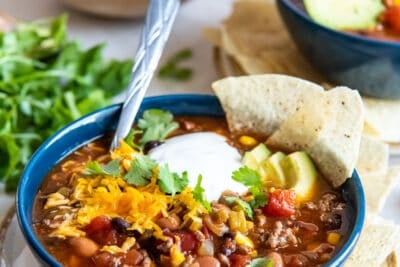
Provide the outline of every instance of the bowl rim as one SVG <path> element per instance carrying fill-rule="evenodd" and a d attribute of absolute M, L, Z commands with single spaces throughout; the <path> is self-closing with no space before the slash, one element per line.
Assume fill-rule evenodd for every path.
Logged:
<path fill-rule="evenodd" d="M 77 124 L 80 125 L 85 122 L 94 123 L 94 118 L 98 118 L 100 115 L 113 114 L 121 111 L 122 103 L 118 103 L 97 110 L 69 123 L 52 135 L 44 142 L 39 147 L 32 156 L 25 168 L 22 175 L 17 189 L 16 198 L 16 212 L 19 226 L 30 248 L 39 258 L 41 262 L 53 266 L 61 266 L 42 245 L 36 235 L 28 219 L 32 211 L 28 214 L 24 208 L 25 204 L 22 200 L 26 200 L 25 196 L 26 186 L 25 178 L 30 176 L 27 174 L 34 172 L 34 167 L 36 163 L 46 152 L 47 147 L 51 146 L 72 129 L 75 129 Z M 355 217 L 354 226 L 349 235 L 348 239 L 338 251 L 334 257 L 327 263 L 326 267 L 340 266 L 348 257 L 357 243 L 363 227 L 365 218 L 365 197 L 363 188 L 358 174 L 355 169 L 351 178 L 355 184 L 355 191 L 358 192 L 358 206 L 356 203 L 356 208 L 358 208 L 358 212 Z M 160 103 L 171 99 L 178 100 L 213 101 L 218 100 L 215 95 L 201 94 L 170 94 L 166 95 L 152 96 L 144 98 L 143 103 Z M 85 141 L 76 146 L 79 147 L 92 140 L 85 140 Z M 77 148 L 70 149 L 67 155 L 62 156 L 64 158 Z M 56 164 L 60 163 L 61 157 Z"/>
<path fill-rule="evenodd" d="M 338 30 L 333 29 L 325 26 L 315 21 L 305 12 L 300 9 L 290 0 L 277 0 L 278 4 L 280 3 L 303 20 L 313 25 L 322 31 L 341 37 L 350 41 L 356 41 L 363 42 L 370 45 L 381 46 L 388 48 L 400 48 L 400 41 L 386 40 L 376 39 L 356 34 L 353 34 Z"/>

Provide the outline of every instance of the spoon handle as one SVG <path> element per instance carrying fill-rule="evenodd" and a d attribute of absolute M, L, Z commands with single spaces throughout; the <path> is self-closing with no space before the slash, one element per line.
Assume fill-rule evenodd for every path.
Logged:
<path fill-rule="evenodd" d="M 131 128 L 143 98 L 155 71 L 167 40 L 172 28 L 173 23 L 178 12 L 180 4 L 180 0 L 150 0 L 145 23 L 142 31 L 140 43 L 134 59 L 135 60 L 130 82 L 127 91 L 127 95 L 123 104 L 117 128 L 112 141 L 110 149 L 112 150 L 119 146 L 119 141 L 127 136 Z"/>

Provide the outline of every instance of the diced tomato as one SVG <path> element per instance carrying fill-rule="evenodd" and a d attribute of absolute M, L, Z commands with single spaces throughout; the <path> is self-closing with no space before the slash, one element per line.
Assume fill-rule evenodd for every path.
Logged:
<path fill-rule="evenodd" d="M 118 236 L 117 231 L 113 229 L 111 221 L 108 217 L 104 216 L 98 216 L 93 219 L 92 220 L 89 225 L 87 225 L 85 231 L 86 229 L 87 236 L 93 240 L 97 243 L 103 245 L 116 245 L 118 242 Z"/>
<path fill-rule="evenodd" d="M 111 221 L 108 217 L 104 216 L 98 216 L 94 218 L 93 218 L 91 222 L 86 226 L 86 230 L 85 228 L 87 234 L 90 235 L 93 233 L 101 231 L 109 231 L 112 229 L 112 225 Z"/>
<path fill-rule="evenodd" d="M 230 266 L 233 267 L 244 267 L 251 263 L 251 258 L 249 255 L 231 254 L 229 257 L 230 262 Z"/>
<path fill-rule="evenodd" d="M 196 248 L 198 244 L 198 242 L 194 234 L 190 232 L 186 231 L 178 231 L 173 233 L 180 238 L 181 244 L 181 250 L 185 253 L 189 253 L 193 252 Z"/>
<path fill-rule="evenodd" d="M 383 23 L 389 28 L 394 31 L 399 32 L 400 32 L 400 5 L 395 5 L 391 6 L 388 6 L 386 10 L 383 15 Z"/>
<path fill-rule="evenodd" d="M 267 216 L 276 217 L 288 217 L 294 214 L 295 212 L 296 194 L 294 190 L 275 189 L 269 193 L 269 197 L 268 204 L 263 207 L 263 211 Z"/>

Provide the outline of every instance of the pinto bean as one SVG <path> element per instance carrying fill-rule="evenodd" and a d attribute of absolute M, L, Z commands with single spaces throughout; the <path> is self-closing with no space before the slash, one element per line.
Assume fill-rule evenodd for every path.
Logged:
<path fill-rule="evenodd" d="M 181 223 L 181 220 L 178 215 L 174 214 L 171 215 L 167 217 L 163 217 L 157 220 L 156 222 L 162 229 L 177 230 L 179 227 Z"/>
<path fill-rule="evenodd" d="M 90 257 L 92 256 L 98 251 L 99 247 L 94 241 L 88 238 L 84 237 L 74 237 L 69 240 L 69 243 L 72 248 L 76 254 L 85 257 Z"/>
<path fill-rule="evenodd" d="M 282 258 L 280 254 L 276 252 L 269 252 L 266 256 L 266 258 L 271 259 L 273 261 L 273 265 L 271 266 L 276 267 L 284 267 Z"/>
<path fill-rule="evenodd" d="M 200 267 L 220 267 L 221 265 L 219 261 L 214 257 L 212 256 L 201 256 L 196 258 L 195 262 L 199 264 Z"/>

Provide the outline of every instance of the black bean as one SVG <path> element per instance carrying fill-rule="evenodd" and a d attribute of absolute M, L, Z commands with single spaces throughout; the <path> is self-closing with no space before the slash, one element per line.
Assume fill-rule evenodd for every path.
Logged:
<path fill-rule="evenodd" d="M 164 143 L 165 142 L 159 141 L 150 141 L 146 143 L 145 143 L 143 151 L 146 155 L 151 149 L 152 149 Z"/>
<path fill-rule="evenodd" d="M 327 219 L 323 221 L 324 227 L 325 229 L 329 231 L 334 230 L 340 229 L 342 222 L 342 218 L 340 214 L 332 213 L 330 215 L 329 213 L 328 219 Z"/>
<path fill-rule="evenodd" d="M 119 217 L 114 217 L 116 218 L 112 218 L 111 222 L 113 227 L 118 233 L 123 234 L 127 232 L 127 227 L 128 229 L 131 225 L 130 223 Z"/>

